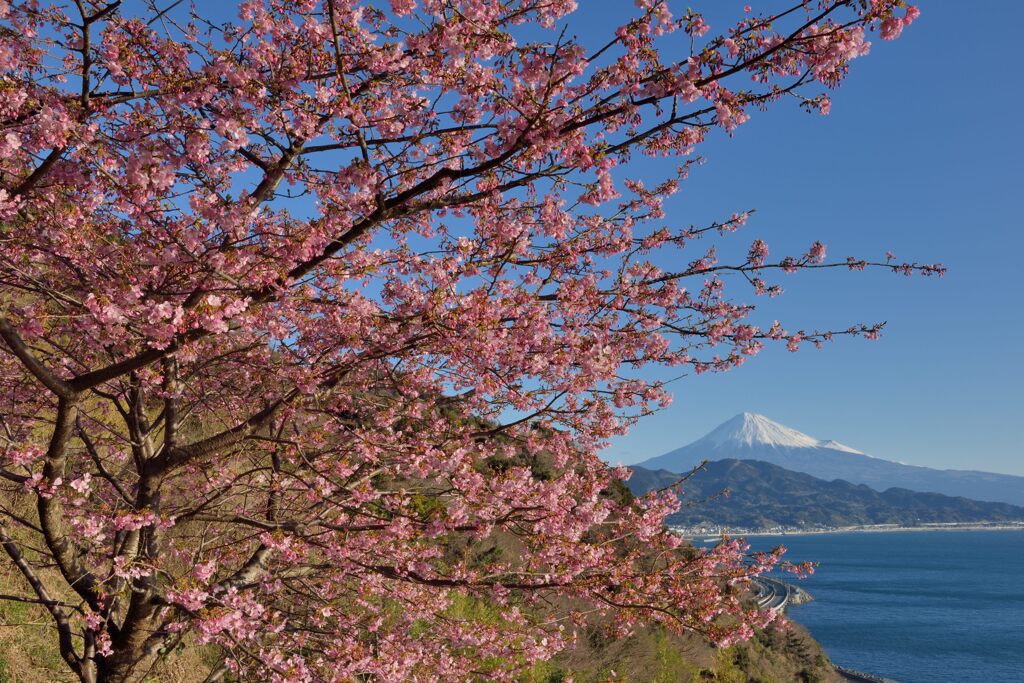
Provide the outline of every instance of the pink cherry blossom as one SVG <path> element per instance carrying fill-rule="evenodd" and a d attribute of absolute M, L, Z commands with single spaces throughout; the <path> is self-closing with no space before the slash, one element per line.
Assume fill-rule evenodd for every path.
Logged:
<path fill-rule="evenodd" d="M 667 2 L 640 0 L 631 18 L 592 43 L 575 38 L 573 0 L 293 0 L 245 0 L 213 21 L 202 4 L 0 2 L 0 495 L 19 499 L 18 537 L 1 544 L 21 595 L 50 616 L 67 674 L 83 682 L 136 680 L 159 670 L 177 645 L 211 644 L 238 680 L 313 681 L 520 680 L 531 665 L 574 645 L 574 626 L 593 613 L 621 634 L 653 621 L 724 645 L 748 637 L 772 619 L 743 600 L 748 580 L 780 563 L 781 552 L 753 555 L 736 539 L 691 552 L 664 524 L 681 503 L 672 489 L 629 502 L 615 492 L 629 472 L 603 464 L 598 453 L 645 415 L 671 404 L 668 376 L 735 369 L 772 343 L 795 349 L 844 336 L 878 337 L 881 325 L 797 331 L 751 324 L 746 294 L 779 296 L 781 273 L 831 267 L 942 275 L 940 264 L 827 260 L 824 245 L 771 259 L 764 241 L 729 246 L 754 214 L 724 206 L 720 219 L 696 225 L 670 207 L 707 139 L 724 140 L 759 111 L 791 102 L 828 114 L 828 94 L 869 50 L 868 35 L 894 38 L 920 14 L 897 0 L 796 2 L 753 16 L 750 6 L 717 36 L 695 10 L 674 18 Z M 806 161 L 826 173 L 836 163 L 833 149 Z M 456 619 L 477 610 L 494 610 L 495 620 Z M 567 605 L 565 619 L 550 619 L 546 604 Z"/>

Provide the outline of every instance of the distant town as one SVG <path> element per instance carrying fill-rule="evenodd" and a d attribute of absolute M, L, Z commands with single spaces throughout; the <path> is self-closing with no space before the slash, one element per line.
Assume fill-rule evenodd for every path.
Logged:
<path fill-rule="evenodd" d="M 1024 530 L 1024 521 L 1016 522 L 941 523 L 924 523 L 916 525 L 877 524 L 869 525 L 834 526 L 776 526 L 756 528 L 744 528 L 713 526 L 670 526 L 671 530 L 686 538 L 693 540 L 716 540 L 723 535 L 731 536 L 794 535 L 865 532 L 920 531 L 936 531 L 1013 530 L 1017 531 Z"/>

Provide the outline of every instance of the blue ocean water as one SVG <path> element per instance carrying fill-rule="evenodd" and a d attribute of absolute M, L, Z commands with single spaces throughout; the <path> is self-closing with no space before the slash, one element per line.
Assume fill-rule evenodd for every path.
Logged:
<path fill-rule="evenodd" d="M 789 617 L 807 627 L 837 664 L 891 678 L 902 683 L 949 682 L 1024 683 L 1024 531 L 946 531 L 923 532 L 850 533 L 749 538 L 752 549 L 763 550 L 782 544 L 788 548 L 787 559 L 819 561 L 815 574 L 796 583 L 814 596 L 814 602 L 788 608 Z"/>

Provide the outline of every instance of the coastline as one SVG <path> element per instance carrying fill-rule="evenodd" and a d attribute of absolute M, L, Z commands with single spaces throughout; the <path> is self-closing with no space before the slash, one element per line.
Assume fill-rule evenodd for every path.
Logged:
<path fill-rule="evenodd" d="M 716 540 L 723 535 L 732 537 L 795 536 L 855 533 L 927 532 L 944 531 L 1024 531 L 1024 521 L 1015 523 L 934 523 L 911 526 L 887 525 L 859 525 L 843 527 L 815 528 L 786 528 L 724 529 L 680 527 L 668 527 L 673 531 L 692 541 L 703 541 Z"/>
<path fill-rule="evenodd" d="M 837 665 L 833 665 L 833 669 L 845 680 L 855 683 L 898 683 L 890 679 L 842 666 Z"/>

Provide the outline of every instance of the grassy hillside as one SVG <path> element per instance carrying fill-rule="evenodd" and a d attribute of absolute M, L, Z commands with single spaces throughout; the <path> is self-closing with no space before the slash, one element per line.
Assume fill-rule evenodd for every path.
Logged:
<path fill-rule="evenodd" d="M 790 683 L 794 681 L 837 683 L 842 679 L 835 673 L 818 644 L 797 624 L 786 628 L 773 627 L 758 633 L 753 640 L 719 651 L 695 635 L 677 635 L 657 627 L 645 628 L 625 638 L 610 638 L 601 623 L 594 623 L 580 629 L 575 647 L 558 655 L 554 660 L 534 666 L 521 683 L 595 683 L 609 681 L 621 683 Z M 53 683 L 73 680 L 57 654 L 55 633 L 45 612 L 35 605 L 0 600 L 0 683 Z M 147 679 L 147 683 L 201 683 L 220 661 L 215 648 L 186 645 L 171 653 Z M 482 604 L 454 604 L 452 609 L 459 617 L 485 621 L 500 618 L 500 613 Z M 0 594 L 21 593 L 20 579 L 6 566 L 0 563 Z"/>
<path fill-rule="evenodd" d="M 820 646 L 800 626 L 793 624 L 786 628 L 772 627 L 759 633 L 749 642 L 738 644 L 724 650 L 716 650 L 698 638 L 690 636 L 678 636 L 657 628 L 649 628 L 623 639 L 604 641 L 591 632 L 575 648 L 560 655 L 547 665 L 547 677 L 534 677 L 535 683 L 554 683 L 572 678 L 577 683 L 594 683 L 608 681 L 639 683 L 776 683 L 809 682 L 834 683 L 842 680 L 833 670 Z"/>
<path fill-rule="evenodd" d="M 801 681 L 835 682 L 841 680 L 833 671 L 820 647 L 798 625 L 787 629 L 773 627 L 757 634 L 754 640 L 719 651 L 695 635 L 675 635 L 661 628 L 649 627 L 624 638 L 610 638 L 606 625 L 597 620 L 579 629 L 576 645 L 553 660 L 536 666 L 522 678 L 522 683 L 563 683 L 571 679 L 577 683 L 618 682 L 647 683 L 752 682 L 765 683 Z M 0 683 L 44 683 L 73 680 L 57 653 L 55 632 L 45 611 L 37 605 L 0 600 Z M 164 658 L 146 681 L 150 683 L 202 683 L 220 662 L 220 652 L 212 646 L 199 646 L 186 642 Z M 489 557 L 495 553 L 517 553 L 515 540 L 494 535 L 487 541 L 472 542 L 466 537 L 452 546 L 451 551 Z M 456 618 L 485 621 L 500 619 L 500 612 L 483 603 L 456 600 L 450 609 Z M 0 595 L 26 595 L 26 589 L 19 574 L 0 555 Z M 607 494 L 628 500 L 631 495 L 623 485 L 614 486 Z M 15 497 L 5 501 L 15 507 L 26 502 Z"/>
<path fill-rule="evenodd" d="M 750 642 L 736 645 L 726 650 L 714 650 L 697 639 L 676 636 L 659 629 L 648 629 L 628 638 L 609 642 L 581 642 L 577 649 L 565 652 L 552 661 L 537 665 L 523 679 L 523 683 L 564 683 L 570 679 L 579 683 L 617 682 L 622 683 L 788 683 L 796 681 L 836 683 L 842 680 L 832 669 L 820 647 L 797 625 L 788 630 L 772 629 L 760 633 Z M 31 632 L 21 629 L 15 634 L 5 615 L 0 631 L 0 683 L 48 683 L 73 680 L 64 671 L 47 633 L 41 628 Z M 201 683 L 212 669 L 215 652 L 182 651 L 146 680 L 155 683 Z"/>

